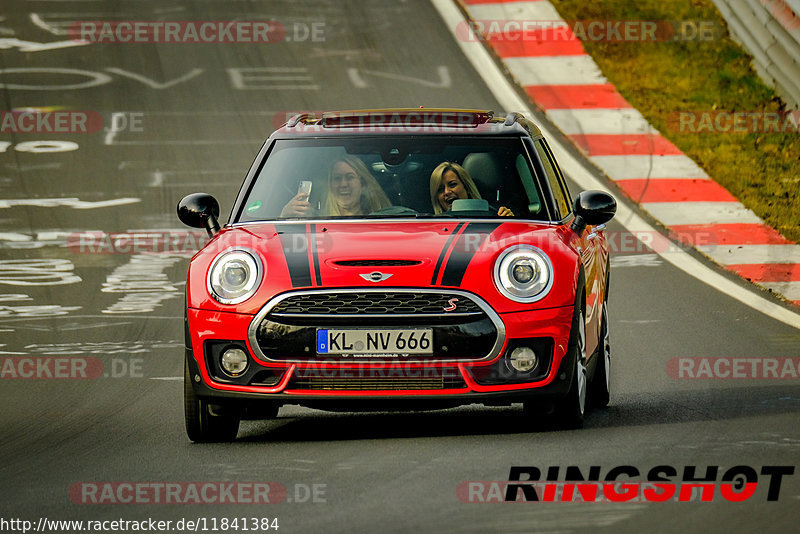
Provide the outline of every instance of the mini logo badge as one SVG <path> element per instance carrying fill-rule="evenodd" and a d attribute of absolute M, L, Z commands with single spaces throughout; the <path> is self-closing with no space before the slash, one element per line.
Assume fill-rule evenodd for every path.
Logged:
<path fill-rule="evenodd" d="M 386 280 L 392 276 L 392 272 L 387 274 L 376 271 L 369 273 L 365 273 L 358 275 L 367 281 L 374 282 L 381 282 Z"/>
<path fill-rule="evenodd" d="M 459 299 L 457 298 L 453 298 L 449 300 L 448 301 L 449 306 L 444 307 L 443 310 L 447 312 L 454 311 L 457 307 L 456 303 L 457 303 Z"/>

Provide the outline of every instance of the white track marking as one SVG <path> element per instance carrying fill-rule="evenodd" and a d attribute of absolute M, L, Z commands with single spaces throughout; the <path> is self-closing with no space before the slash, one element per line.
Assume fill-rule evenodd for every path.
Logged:
<path fill-rule="evenodd" d="M 751 211 L 738 202 L 704 202 L 655 202 L 643 203 L 642 207 L 646 210 L 655 218 L 667 226 L 701 224 L 705 225 L 714 224 L 764 224 L 761 220 Z"/>
<path fill-rule="evenodd" d="M 466 20 L 452 0 L 430 0 L 445 21 L 445 26 L 451 31 L 457 44 L 498 101 L 506 110 L 522 112 L 532 116 L 528 103 L 523 100 L 496 64 L 481 42 L 457 38 L 454 31 Z M 742 303 L 766 315 L 800 330 L 800 315 L 759 295 L 754 288 L 744 287 L 717 272 L 689 254 L 681 251 L 659 252 L 663 259 L 690 275 Z M 579 160 L 553 135 L 548 126 L 539 124 L 565 173 L 583 189 L 605 189 L 606 185 L 592 173 L 584 162 Z M 658 232 L 655 228 L 636 213 L 626 200 L 619 198 L 616 220 L 631 232 Z"/>
<path fill-rule="evenodd" d="M 114 207 L 124 205 L 141 202 L 139 198 L 128 197 L 98 201 L 83 201 L 77 198 L 72 197 L 68 198 L 49 198 L 27 199 L 0 199 L 0 209 L 22 206 L 39 207 L 47 208 L 56 207 L 70 207 L 74 209 L 88 209 Z"/>
<path fill-rule="evenodd" d="M 662 265 L 662 263 L 657 254 L 640 254 L 636 255 L 611 255 L 611 266 L 614 268 L 637 267 L 656 267 Z"/>
<path fill-rule="evenodd" d="M 601 168 L 608 176 L 613 176 L 615 180 L 645 178 L 657 179 L 662 178 L 688 178 L 709 179 L 708 175 L 692 160 L 684 155 L 612 155 L 608 156 L 597 156 L 591 157 L 591 161 Z"/>
<path fill-rule="evenodd" d="M 800 245 L 786 244 L 758 245 L 703 245 L 695 247 L 700 251 L 722 265 L 761 264 L 788 263 L 797 263 L 800 258 Z"/>
<path fill-rule="evenodd" d="M 565 56 L 515 57 L 505 58 L 504 61 L 522 86 L 549 85 L 596 85 L 608 82 L 590 56 L 586 55 L 578 55 L 576 56 Z"/>
<path fill-rule="evenodd" d="M 791 300 L 800 300 L 800 281 L 789 281 L 787 282 L 765 282 L 759 283 L 762 285 L 773 291 L 777 292 Z"/>
<path fill-rule="evenodd" d="M 631 108 L 622 108 L 620 109 L 551 109 L 546 111 L 547 115 L 555 124 L 559 124 L 562 131 L 567 135 L 594 134 L 612 135 L 635 134 L 649 134 L 653 135 L 659 133 L 647 121 L 638 110 Z M 528 89 L 535 94 L 536 88 Z"/>
<path fill-rule="evenodd" d="M 536 2 L 525 1 L 521 2 L 514 2 L 491 4 L 484 4 L 472 5 L 469 9 L 475 20 L 496 20 L 501 22 L 506 20 L 555 22 L 561 20 L 560 16 L 553 6 L 548 2 Z"/>
<path fill-rule="evenodd" d="M 45 43 L 26 41 L 15 38 L 2 38 L 0 41 L 0 49 L 8 49 L 16 47 L 21 52 L 26 53 L 55 50 L 72 47 L 88 45 L 89 43 L 85 41 L 75 40 L 69 40 Z"/>

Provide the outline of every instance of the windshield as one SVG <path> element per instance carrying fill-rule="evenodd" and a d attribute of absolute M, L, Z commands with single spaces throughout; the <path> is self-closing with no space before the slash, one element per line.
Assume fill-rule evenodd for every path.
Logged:
<path fill-rule="evenodd" d="M 548 221 L 547 207 L 543 201 L 542 189 L 531 166 L 522 140 L 518 137 L 468 138 L 436 137 L 371 137 L 364 138 L 276 140 L 242 203 L 237 222 L 283 219 L 415 217 L 514 217 Z"/>

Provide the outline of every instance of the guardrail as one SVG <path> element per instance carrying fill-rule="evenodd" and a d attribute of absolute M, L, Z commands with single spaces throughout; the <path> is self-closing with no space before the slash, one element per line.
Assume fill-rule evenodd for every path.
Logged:
<path fill-rule="evenodd" d="M 713 0 L 722 15 L 726 20 L 732 34 L 754 57 L 754 67 L 763 80 L 775 89 L 784 101 L 789 109 L 800 109 L 800 0 Z"/>

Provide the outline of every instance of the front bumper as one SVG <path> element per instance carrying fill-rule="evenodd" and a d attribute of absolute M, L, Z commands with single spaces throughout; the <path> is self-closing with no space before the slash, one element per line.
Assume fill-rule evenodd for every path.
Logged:
<path fill-rule="evenodd" d="M 567 307 L 499 314 L 505 333 L 501 349 L 490 359 L 447 361 L 337 361 L 310 359 L 300 362 L 267 362 L 257 357 L 248 337 L 248 331 L 253 321 L 254 315 L 216 312 L 192 308 L 187 309 L 186 354 L 195 393 L 199 396 L 219 403 L 269 401 L 281 404 L 300 404 L 310 406 L 335 404 L 355 406 L 367 398 L 374 407 L 385 401 L 411 407 L 419 403 L 439 403 L 450 405 L 474 403 L 505 404 L 542 396 L 559 397 L 567 392 L 574 362 L 567 361 L 566 355 L 573 308 Z M 545 368 L 531 376 L 519 375 L 506 365 L 506 354 L 519 343 L 543 343 L 547 351 Z M 251 358 L 246 381 L 223 377 L 215 363 L 215 353 L 227 344 L 235 344 L 244 348 Z"/>

